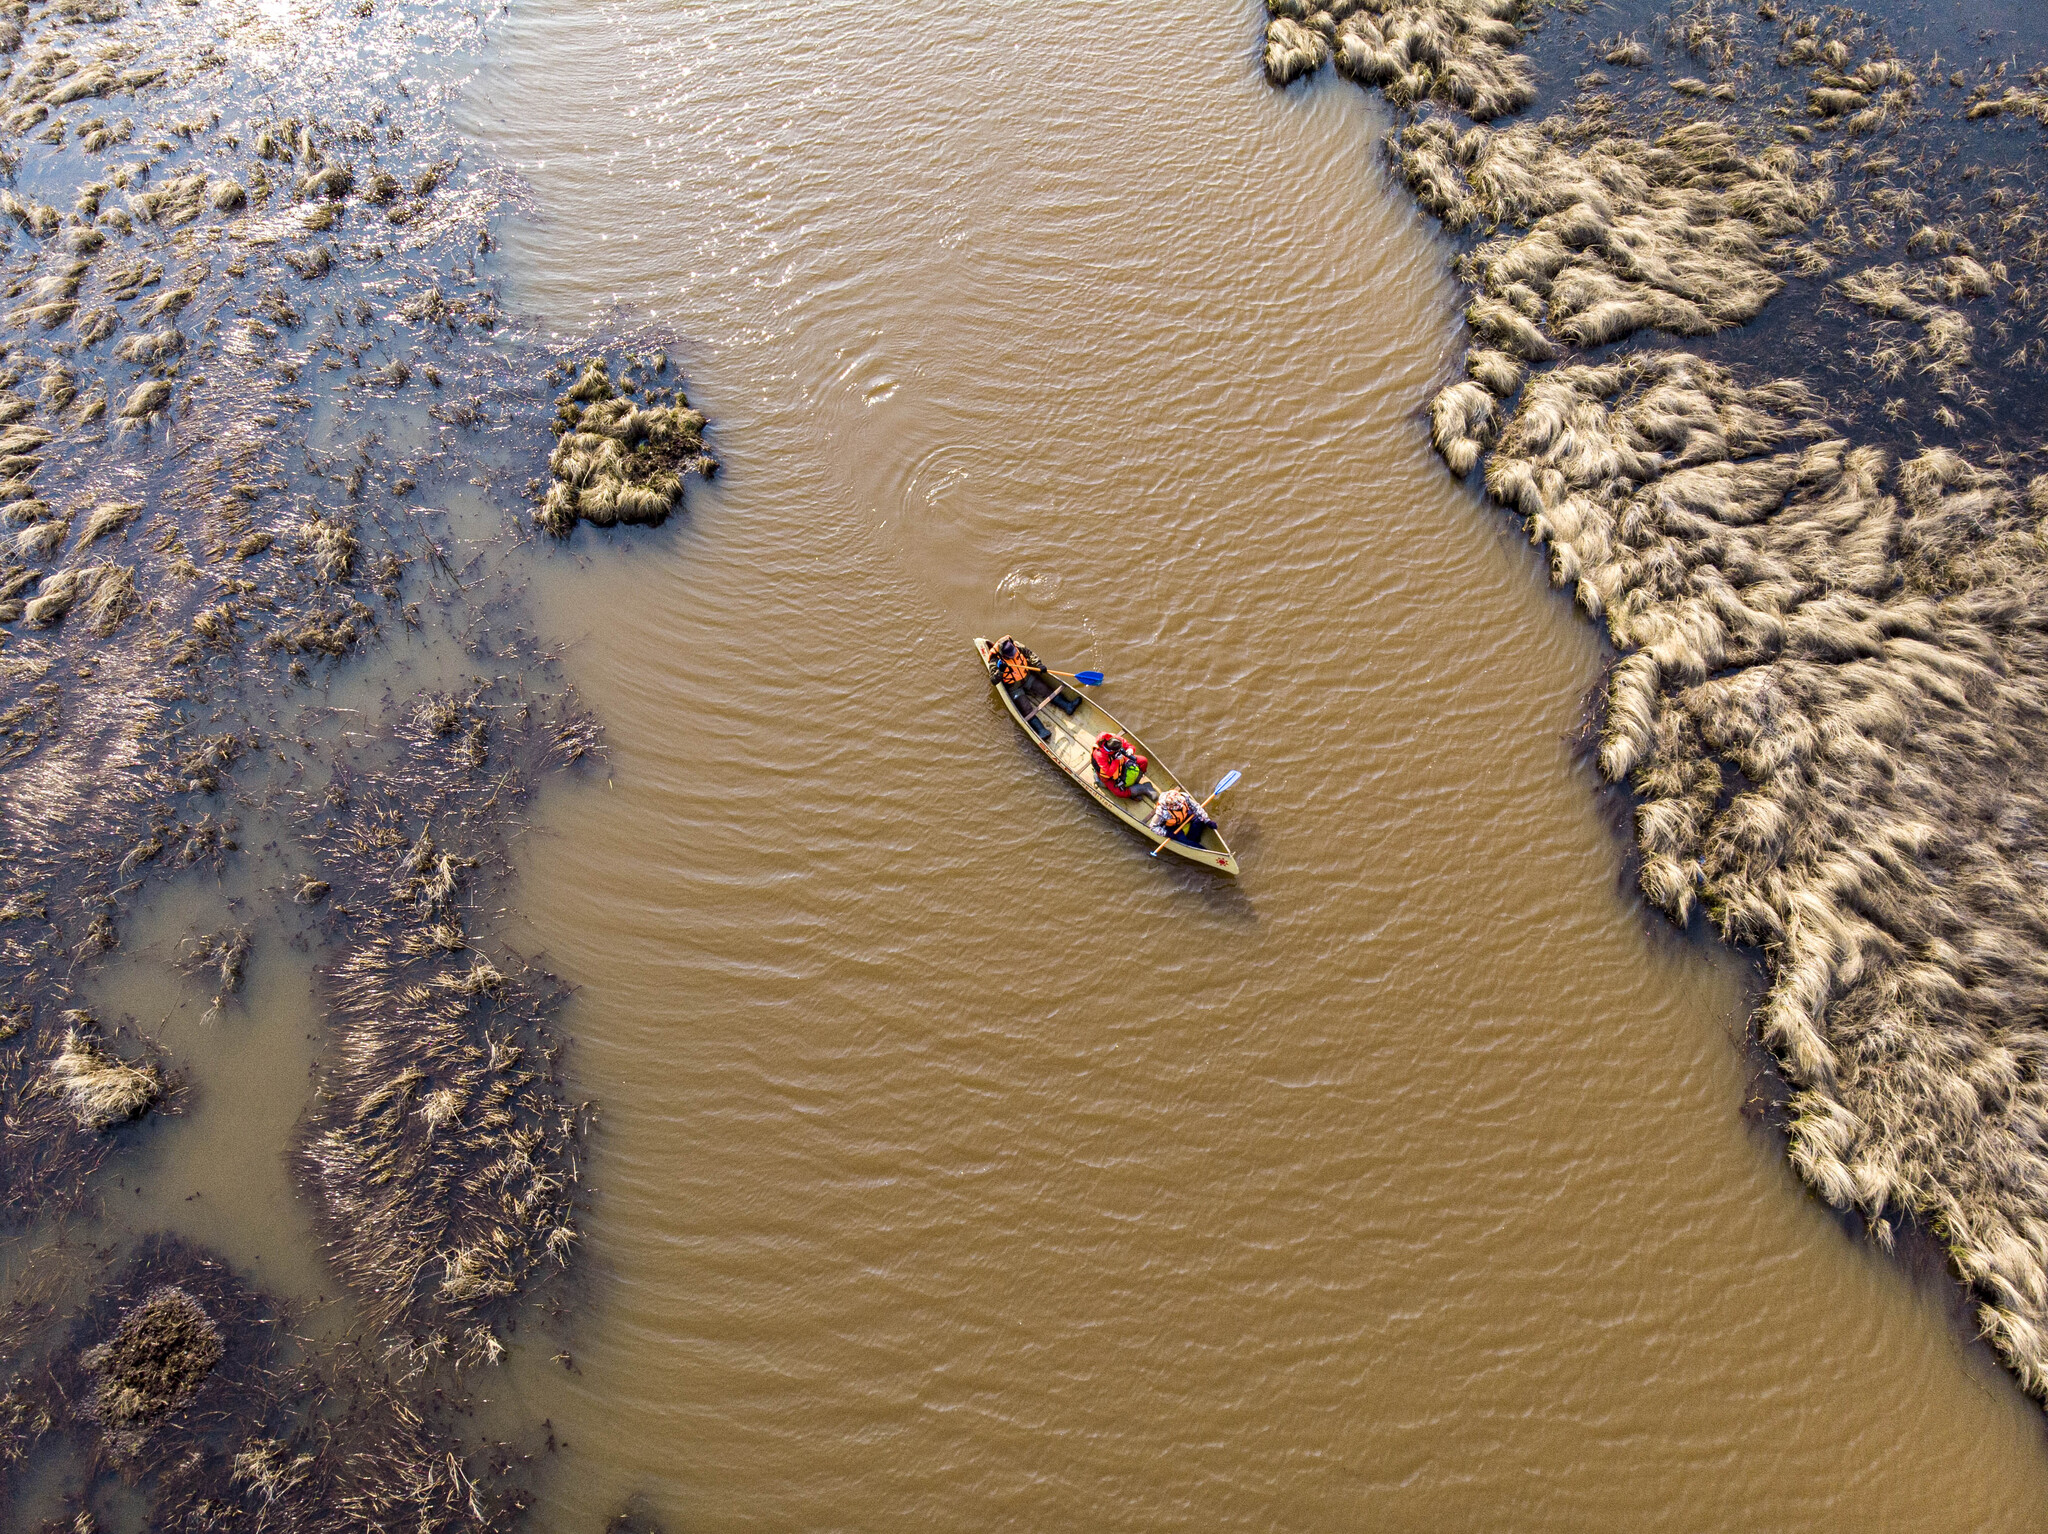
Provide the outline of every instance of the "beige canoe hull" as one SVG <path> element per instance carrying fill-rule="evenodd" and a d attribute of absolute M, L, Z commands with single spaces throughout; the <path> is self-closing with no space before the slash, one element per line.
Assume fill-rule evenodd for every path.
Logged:
<path fill-rule="evenodd" d="M 1112 816 L 1156 847 L 1162 844 L 1174 855 L 1236 877 L 1238 861 L 1216 828 L 1206 829 L 1200 846 L 1161 836 L 1147 825 L 1152 808 L 1150 801 L 1118 798 L 1102 787 L 1093 769 L 1092 752 L 1096 738 L 1105 731 L 1121 735 L 1150 760 L 1147 778 L 1161 793 L 1184 786 L 1166 769 L 1157 756 L 1084 691 L 1074 686 L 1069 692 L 1080 696 L 1080 705 L 1071 717 L 1055 704 L 1047 703 L 1034 717 L 1049 727 L 1051 740 L 1041 740 L 1026 718 L 1031 705 L 1020 707 L 1008 688 L 992 683 L 993 690 L 1017 725 L 1065 774 Z M 974 640 L 985 671 L 992 645 L 987 639 Z"/>

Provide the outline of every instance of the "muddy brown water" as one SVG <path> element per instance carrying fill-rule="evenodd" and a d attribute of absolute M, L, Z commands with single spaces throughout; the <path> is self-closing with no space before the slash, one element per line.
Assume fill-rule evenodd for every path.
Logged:
<path fill-rule="evenodd" d="M 1419 413 L 1460 350 L 1445 247 L 1379 168 L 1377 108 L 1337 83 L 1276 95 L 1258 78 L 1253 7 L 1181 2 L 1136 12 L 1087 4 L 593 7 L 554 0 L 512 14 L 467 102 L 473 130 L 525 176 L 534 205 L 504 231 L 508 298 L 574 337 L 614 311 L 674 328 L 727 472 L 682 522 L 651 538 L 579 535 L 536 589 L 616 752 L 609 787 L 555 792 L 520 851 L 532 940 L 582 989 L 568 1016 L 582 1091 L 600 1101 L 586 1303 L 567 1363 L 525 1360 L 515 1390 L 566 1444 L 540 1510 L 547 1527 L 590 1528 L 632 1496 L 672 1528 L 2031 1529 L 2048 1503 L 2043 1420 L 1978 1345 L 1937 1264 L 1883 1257 L 1806 1196 L 1745 1104 L 1758 1085 L 1739 1045 L 1755 976 L 1739 957 L 1673 932 L 1632 898 L 1616 816 L 1568 740 L 1604 657 L 1505 518 L 1444 474 Z M 1240 884 L 1152 861 L 1038 758 L 977 678 L 968 639 L 1002 629 L 1113 678 L 1104 699 L 1190 780 L 1245 770 L 1223 819 L 1247 869 Z"/>
<path fill-rule="evenodd" d="M 1445 246 L 1378 164 L 1379 109 L 1337 82 L 1275 94 L 1258 75 L 1256 7 L 1180 0 L 1138 12 L 1080 3 L 601 5 L 533 0 L 496 22 L 457 118 L 532 190 L 499 230 L 507 303 L 574 343 L 624 320 L 670 335 L 726 470 L 670 525 L 527 550 L 533 599 L 612 743 L 611 779 L 554 785 L 518 843 L 520 940 L 581 987 L 563 1019 L 577 1091 L 603 1105 L 564 1358 L 532 1330 L 484 1388 L 513 1424 L 545 1416 L 557 1437 L 533 1527 L 594 1531 L 630 1503 L 670 1529 L 2033 1529 L 2048 1505 L 2048 1432 L 1971 1330 L 1935 1253 L 1879 1254 L 1806 1195 L 1784 1163 L 1742 1035 L 1756 976 L 1743 958 L 1671 929 L 1632 896 L 1620 815 L 1570 741 L 1605 657 L 1506 517 L 1444 474 L 1420 413 L 1462 350 Z M 112 1166 L 102 1231 L 175 1229 L 297 1301 L 332 1293 L 284 1161 L 320 1047 L 308 956 L 265 911 L 268 871 L 152 899 L 94 998 L 157 1031 L 187 1073 L 186 1107 Z M 968 641 L 1007 629 L 1061 663 L 1109 671 L 1104 701 L 1192 781 L 1246 773 L 1222 807 L 1243 880 L 1154 861 L 1052 771 L 988 695 Z M 212 1021 L 203 984 L 165 978 L 181 935 L 234 917 L 257 928 L 248 992 Z M 445 635 L 327 693 L 338 708 L 461 673 Z"/>

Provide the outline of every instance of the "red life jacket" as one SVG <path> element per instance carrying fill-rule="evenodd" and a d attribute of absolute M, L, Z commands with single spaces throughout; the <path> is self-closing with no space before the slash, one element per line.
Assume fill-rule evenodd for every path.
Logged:
<path fill-rule="evenodd" d="M 1092 756 L 1099 779 L 1107 790 L 1118 797 L 1129 798 L 1134 796 L 1138 782 L 1142 779 L 1146 763 L 1144 759 L 1134 755 L 1128 742 L 1106 732 L 1099 737 Z"/>

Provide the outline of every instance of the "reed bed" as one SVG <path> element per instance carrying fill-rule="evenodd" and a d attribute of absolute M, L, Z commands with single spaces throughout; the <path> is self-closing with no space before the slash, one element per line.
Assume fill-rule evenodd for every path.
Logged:
<path fill-rule="evenodd" d="M 334 58 L 412 58 L 420 19 L 401 5 L 301 11 L 289 37 L 261 9 L 65 2 L 0 15 L 0 262 L 0 771 L 0 1218 L 16 1234 L 64 1221 L 98 1196 L 104 1163 L 179 1099 L 178 1064 L 132 1026 L 93 1018 L 76 989 L 122 950 L 129 911 L 152 885 L 271 858 L 289 867 L 275 915 L 322 949 L 323 1067 L 294 1165 L 362 1329 L 335 1347 L 286 1336 L 289 1317 L 202 1252 L 147 1248 L 116 1278 L 8 1316 L 20 1376 L 0 1398 L 0 1488 L 70 1452 L 131 1483 L 152 1528 L 226 1529 L 498 1528 L 518 1505 L 512 1459 L 457 1433 L 470 1371 L 489 1367 L 575 1248 L 579 1108 L 565 1095 L 549 1025 L 560 987 L 492 938 L 509 837 L 532 781 L 600 750 L 597 726 L 551 683 L 504 576 L 455 565 L 436 496 L 481 490 L 501 507 L 506 545 L 527 544 L 549 451 L 573 521 L 653 521 L 679 502 L 684 474 L 713 472 L 703 426 L 658 353 L 567 370 L 527 336 L 507 336 L 483 255 L 500 189 L 489 167 L 469 169 L 431 94 L 327 67 Z M 404 696 L 367 731 L 316 722 L 315 687 L 340 669 L 384 665 L 386 636 L 433 626 L 431 607 L 447 605 L 455 645 L 493 676 L 456 692 Z M 219 1022 L 242 989 L 259 918 L 179 942 L 172 962 L 205 980 Z M 90 1476 L 75 1514 L 103 1514 Z M 226 1026 L 273 1026 L 251 1008 Z"/>
<path fill-rule="evenodd" d="M 1446 463 L 1523 519 L 1552 576 L 1616 645 L 1598 745 L 1602 772 L 1634 788 L 1642 892 L 1678 922 L 1701 910 L 1727 940 L 1759 949 L 1772 977 L 1755 1026 L 1793 1084 L 1789 1155 L 1812 1189 L 1888 1245 L 1901 1218 L 1934 1230 L 1975 1297 L 1983 1330 L 2028 1392 L 2048 1399 L 2048 908 L 2037 874 L 2048 865 L 2048 561 L 2048 462 L 2042 458 L 2043 242 L 2034 175 L 2046 74 L 2002 86 L 2006 64 L 1900 59 L 1866 17 L 1765 4 L 1752 12 L 1688 0 L 1581 56 L 1548 41 L 1542 61 L 1579 87 L 1542 120 L 1496 124 L 1421 78 L 1350 71 L 1414 112 L 1388 138 L 1388 155 L 1423 204 L 1463 238 L 1456 271 L 1471 294 L 1464 375 L 1436 397 L 1431 434 Z M 1275 0 L 1266 68 L 1277 84 L 1318 66 L 1360 16 L 1454 40 L 1496 23 L 1530 29 L 1540 7 L 1390 0 L 1303 14 Z"/>
<path fill-rule="evenodd" d="M 304 844 L 314 856 L 344 951 L 324 974 L 330 1046 L 299 1158 L 303 1179 L 316 1198 L 334 1264 L 377 1323 L 421 1342 L 452 1329 L 465 1361 L 495 1363 L 503 1348 L 492 1326 L 573 1252 L 582 1111 L 565 1097 L 547 1019 L 563 994 L 555 980 L 473 934 L 508 872 L 504 848 L 513 817 L 537 777 L 598 751 L 595 725 L 566 694 L 533 695 L 513 680 L 414 698 L 375 745 L 360 742 L 302 814 Z"/>

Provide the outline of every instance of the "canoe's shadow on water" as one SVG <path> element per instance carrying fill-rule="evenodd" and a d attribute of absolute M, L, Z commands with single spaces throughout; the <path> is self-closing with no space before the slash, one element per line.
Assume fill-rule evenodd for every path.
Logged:
<path fill-rule="evenodd" d="M 1197 897 L 1206 913 L 1246 930 L 1260 920 L 1255 904 L 1239 878 L 1228 877 L 1202 866 L 1163 853 L 1156 858 L 1140 853 L 1147 861 L 1171 866 L 1160 870 L 1178 892 Z M 1241 869 L 1256 855 L 1261 840 L 1256 824 L 1249 823 L 1232 833 L 1231 852 Z"/>

